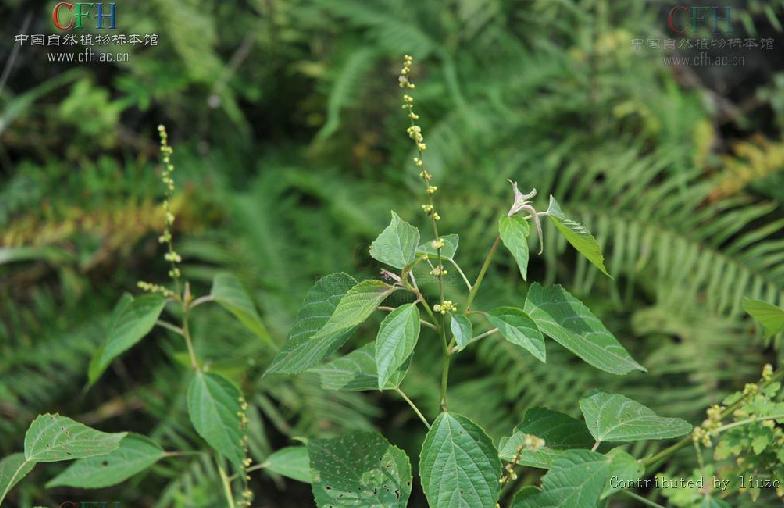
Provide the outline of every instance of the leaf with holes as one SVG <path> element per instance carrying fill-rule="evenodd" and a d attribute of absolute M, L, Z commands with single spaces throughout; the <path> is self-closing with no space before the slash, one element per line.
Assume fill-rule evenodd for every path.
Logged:
<path fill-rule="evenodd" d="M 602 252 L 599 244 L 585 226 L 571 219 L 566 216 L 553 196 L 550 196 L 550 201 L 547 212 L 547 216 L 557 229 L 576 250 L 586 258 L 603 273 L 609 277 L 611 277 L 606 269 Z"/>
<path fill-rule="evenodd" d="M 353 330 L 352 326 L 337 329 L 329 334 L 321 334 L 316 341 L 315 337 L 329 321 L 344 298 L 357 284 L 354 278 L 344 273 L 334 273 L 321 278 L 308 292 L 292 328 L 287 341 L 274 358 L 265 375 L 273 373 L 290 374 L 300 373 L 317 364 L 326 356 L 334 351 L 348 339 Z"/>
<path fill-rule="evenodd" d="M 257 312 L 255 305 L 237 277 L 227 272 L 214 276 L 210 296 L 220 305 L 236 317 L 241 323 L 269 346 L 276 347 L 267 329 Z"/>
<path fill-rule="evenodd" d="M 594 440 L 583 422 L 562 413 L 543 408 L 531 408 L 526 411 L 522 422 L 515 427 L 511 436 L 499 440 L 499 455 L 502 459 L 511 462 L 517 459 L 517 463 L 523 466 L 549 469 L 554 461 L 564 450 L 580 448 L 592 448 Z M 525 435 L 532 435 L 544 440 L 545 446 L 536 451 L 524 449 Z"/>
<path fill-rule="evenodd" d="M 116 449 L 127 433 L 107 433 L 99 431 L 63 416 L 48 414 L 38 416 L 32 423 L 25 434 L 24 445 L 25 458 L 32 462 L 55 462 L 90 457 L 109 453 Z"/>
<path fill-rule="evenodd" d="M 440 249 L 442 258 L 451 260 L 455 256 L 459 241 L 459 238 L 457 234 L 450 234 L 441 237 L 445 245 Z M 437 259 L 438 254 L 437 249 L 433 247 L 431 240 L 418 246 L 416 250 L 416 255 L 426 255 L 432 258 Z"/>
<path fill-rule="evenodd" d="M 523 280 L 527 280 L 527 268 L 529 260 L 529 254 L 528 239 L 530 227 L 526 219 L 519 215 L 510 216 L 504 215 L 498 220 L 498 229 L 500 237 L 504 245 L 513 256 L 515 260 Z"/>
<path fill-rule="evenodd" d="M 393 210 L 390 223 L 371 244 L 369 253 L 373 258 L 383 263 L 396 268 L 402 269 L 414 261 L 420 236 L 417 228 L 402 220 Z"/>
<path fill-rule="evenodd" d="M 445 412 L 439 415 L 428 432 L 422 447 L 420 458 L 420 471 L 422 486 L 430 506 L 436 508 L 470 507 L 475 508 L 495 508 L 500 491 L 499 479 L 501 472 L 501 463 L 493 443 L 481 428 L 465 417 L 451 413 Z"/>
<path fill-rule="evenodd" d="M 308 451 L 306 447 L 302 446 L 289 447 L 278 450 L 270 455 L 263 461 L 261 465 L 266 471 L 291 478 L 300 482 L 311 483 L 312 477 L 310 470 Z"/>
<path fill-rule="evenodd" d="M 375 342 L 371 342 L 348 354 L 326 363 L 310 369 L 306 372 L 315 374 L 319 376 L 321 387 L 328 390 L 359 391 L 378 390 L 378 380 L 375 353 L 376 349 Z M 410 362 L 406 362 L 388 380 L 386 387 L 395 387 L 400 385 L 408 370 Z"/>
<path fill-rule="evenodd" d="M 135 298 L 126 293 L 117 304 L 110 319 L 107 339 L 103 346 L 97 350 L 90 363 L 88 373 L 88 382 L 91 386 L 101 375 L 114 359 L 129 349 L 147 335 L 155 324 L 165 304 L 165 299 L 157 295 L 143 295 Z"/>
<path fill-rule="evenodd" d="M 24 453 L 15 453 L 0 460 L 0 507 L 4 499 L 11 489 L 33 469 L 35 463 L 26 459 Z"/>
<path fill-rule="evenodd" d="M 406 453 L 391 444 L 379 433 L 355 431 L 332 439 L 311 439 L 307 446 L 312 477 L 312 489 L 317 505 L 323 507 L 366 506 L 400 508 L 406 507 L 411 492 L 412 482 L 411 466 Z"/>
<path fill-rule="evenodd" d="M 545 287 L 535 283 L 530 286 L 526 300 L 524 310 L 535 323 L 540 330 L 591 365 L 603 371 L 618 375 L 626 374 L 634 370 L 646 371 L 646 369 L 636 362 L 601 322 L 584 304 L 559 285 Z"/>
<path fill-rule="evenodd" d="M 244 457 L 242 445 L 242 433 L 239 414 L 241 393 L 237 387 L 222 376 L 212 373 L 197 372 L 192 379 L 187 392 L 187 406 L 190 419 L 198 434 L 213 448 L 236 465 L 240 465 Z"/>
<path fill-rule="evenodd" d="M 473 340 L 473 329 L 472 324 L 469 318 L 462 314 L 452 314 L 450 320 L 450 329 L 455 339 L 456 348 L 457 352 L 463 350 Z"/>
<path fill-rule="evenodd" d="M 376 339 L 376 350 L 375 355 L 379 389 L 397 388 L 389 383 L 393 378 L 399 382 L 397 375 L 402 367 L 407 363 L 414 350 L 419 337 L 420 329 L 420 316 L 416 303 L 410 303 L 399 307 L 386 316 L 380 326 Z"/>
<path fill-rule="evenodd" d="M 486 315 L 491 324 L 497 328 L 502 336 L 510 342 L 521 347 L 529 352 L 537 359 L 542 362 L 546 362 L 546 353 L 544 337 L 532 319 L 521 309 L 513 307 L 498 307 Z"/>
<path fill-rule="evenodd" d="M 585 508 L 597 506 L 605 487 L 610 477 L 610 460 L 603 455 L 587 450 L 567 450 L 555 459 L 550 470 L 542 477 L 542 493 L 527 496 L 515 502 L 514 508 Z"/>
<path fill-rule="evenodd" d="M 136 434 L 130 434 L 120 442 L 118 448 L 108 454 L 77 460 L 64 471 L 46 484 L 47 488 L 62 486 L 82 488 L 102 488 L 112 486 L 122 482 L 148 468 L 164 457 L 164 452 L 158 444 L 143 436 Z"/>
<path fill-rule="evenodd" d="M 691 433 L 692 426 L 683 419 L 660 417 L 654 411 L 639 403 L 620 394 L 609 394 L 601 392 L 580 400 L 580 407 L 589 430 L 597 441 L 608 442 L 626 442 L 675 438 Z"/>
<path fill-rule="evenodd" d="M 753 319 L 763 326 L 766 336 L 770 337 L 784 331 L 784 309 L 763 301 L 745 298 L 743 302 L 743 308 Z"/>

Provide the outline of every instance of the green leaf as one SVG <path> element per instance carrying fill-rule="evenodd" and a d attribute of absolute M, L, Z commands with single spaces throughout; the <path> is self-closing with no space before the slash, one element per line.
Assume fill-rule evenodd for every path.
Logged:
<path fill-rule="evenodd" d="M 583 422 L 562 413 L 543 408 L 531 408 L 526 411 L 522 422 L 516 426 L 511 436 L 501 439 L 499 443 L 499 456 L 506 461 L 513 462 L 517 457 L 517 463 L 524 466 L 549 469 L 554 461 L 564 450 L 579 448 L 589 448 L 594 444 L 594 440 Z M 530 450 L 524 450 L 518 454 L 524 443 L 526 435 L 532 435 L 545 440 L 545 446 L 536 451 Z"/>
<path fill-rule="evenodd" d="M 379 389 L 396 388 L 397 384 L 392 387 L 389 383 L 391 379 L 396 378 L 399 371 L 406 364 L 413 352 L 419 337 L 420 329 L 420 317 L 417 305 L 413 302 L 399 307 L 390 313 L 381 323 L 376 339 L 376 349 L 375 356 Z"/>
<path fill-rule="evenodd" d="M 105 433 L 94 429 L 63 416 L 48 414 L 38 416 L 32 423 L 25 434 L 24 445 L 25 458 L 29 461 L 36 462 L 53 462 L 90 457 L 109 453 L 116 449 L 127 433 Z"/>
<path fill-rule="evenodd" d="M 101 348 L 97 350 L 90 364 L 88 374 L 88 384 L 92 385 L 101 375 L 112 361 L 141 340 L 154 326 L 165 304 L 165 299 L 157 295 L 143 295 L 135 298 L 126 293 L 120 300 L 113 311 L 110 321 L 107 340 Z"/>
<path fill-rule="evenodd" d="M 267 457 L 261 465 L 266 470 L 272 473 L 288 477 L 301 482 L 311 483 L 311 474 L 307 447 L 302 446 L 289 447 L 278 450 Z"/>
<path fill-rule="evenodd" d="M 515 495 L 512 503 L 511 508 L 518 508 L 522 506 L 524 501 L 529 498 L 536 496 L 536 495 L 542 491 L 537 487 L 532 485 L 528 485 L 521 488 Z"/>
<path fill-rule="evenodd" d="M 232 314 L 248 329 L 270 346 L 277 347 L 271 337 L 266 327 L 258 314 L 254 304 L 237 277 L 228 273 L 221 273 L 214 276 L 210 295 L 216 302 Z"/>
<path fill-rule="evenodd" d="M 312 341 L 314 335 L 326 324 L 341 300 L 356 283 L 354 278 L 344 273 L 334 273 L 319 279 L 307 294 L 286 342 L 274 358 L 265 375 L 271 373 L 297 374 L 318 363 L 335 348 L 334 344 L 342 344 L 349 336 L 352 330 L 347 330 L 329 338 L 324 338 L 317 344 Z"/>
<path fill-rule="evenodd" d="M 62 486 L 82 488 L 102 488 L 118 484 L 146 469 L 164 457 L 164 452 L 158 444 L 143 436 L 136 434 L 129 434 L 120 443 L 118 448 L 108 454 L 77 460 L 61 473 L 46 484 L 47 488 Z"/>
<path fill-rule="evenodd" d="M 428 432 L 422 447 L 420 458 L 420 471 L 422 486 L 430 506 L 436 508 L 468 507 L 475 508 L 495 508 L 500 491 L 499 479 L 501 472 L 501 464 L 492 441 L 479 426 L 463 416 L 445 412 L 439 415 Z"/>
<path fill-rule="evenodd" d="M 390 223 L 372 243 L 370 247 L 370 255 L 375 259 L 383 263 L 401 270 L 415 260 L 417 246 L 419 241 L 419 232 L 417 228 L 404 221 L 393 211 L 391 213 L 392 217 Z"/>
<path fill-rule="evenodd" d="M 743 309 L 756 321 L 763 326 L 766 336 L 770 337 L 784 331 L 784 309 L 763 301 L 745 298 L 743 302 Z"/>
<path fill-rule="evenodd" d="M 198 434 L 213 448 L 236 465 L 240 465 L 244 457 L 241 441 L 243 435 L 239 418 L 241 392 L 231 382 L 219 375 L 210 373 L 197 372 L 191 381 L 187 393 L 187 406 L 190 419 Z"/>
<path fill-rule="evenodd" d="M 307 371 L 319 375 L 322 388 L 329 390 L 358 391 L 378 390 L 378 380 L 375 355 L 376 347 L 375 342 L 371 342 L 348 354 L 332 361 L 313 368 Z M 407 362 L 397 370 L 394 376 L 390 377 L 387 383 L 387 387 L 395 387 L 400 385 L 408 370 L 409 362 Z"/>
<path fill-rule="evenodd" d="M 519 346 L 531 353 L 535 358 L 542 362 L 546 362 L 546 353 L 544 337 L 532 319 L 521 309 L 513 307 L 499 307 L 487 314 L 488 319 L 492 325 L 498 329 L 501 335 L 510 342 Z"/>
<path fill-rule="evenodd" d="M 473 335 L 472 323 L 468 317 L 462 314 L 452 314 L 450 321 L 450 330 L 455 338 L 456 350 L 461 351 L 472 341 Z"/>
<path fill-rule="evenodd" d="M 307 450 L 309 455 L 312 478 L 312 490 L 318 507 L 341 507 L 354 506 L 400 508 L 406 507 L 411 492 L 412 480 L 411 465 L 405 452 L 392 445 L 376 432 L 354 432 L 331 439 L 313 439 L 308 442 Z"/>
<path fill-rule="evenodd" d="M 554 197 L 550 195 L 550 201 L 547 212 L 547 216 L 557 229 L 575 249 L 585 257 L 604 274 L 612 278 L 609 274 L 604 263 L 604 258 L 598 243 L 585 226 L 567 217 L 563 212 Z"/>
<path fill-rule="evenodd" d="M 610 466 L 609 477 L 610 477 L 601 496 L 602 500 L 623 489 L 623 485 L 628 485 L 641 479 L 644 474 L 644 468 L 642 464 L 627 452 L 620 448 L 615 448 L 606 454 L 606 458 L 610 461 Z"/>
<path fill-rule="evenodd" d="M 523 280 L 527 280 L 527 268 L 529 260 L 529 254 L 528 239 L 530 227 L 526 219 L 519 215 L 510 216 L 504 215 L 498 220 L 498 229 L 500 237 L 504 245 L 510 252 L 513 256 L 516 262 Z"/>
<path fill-rule="evenodd" d="M 456 253 L 457 247 L 458 249 L 459 238 L 457 234 L 451 234 L 441 237 L 445 245 L 441 249 L 441 257 L 445 259 L 453 259 Z M 416 250 L 416 255 L 427 255 L 432 258 L 437 258 L 438 254 L 436 249 L 432 246 L 432 241 L 428 241 L 418 246 Z"/>
<path fill-rule="evenodd" d="M 559 285 L 544 287 L 536 282 L 530 286 L 526 300 L 524 310 L 535 323 L 540 330 L 568 349 L 591 365 L 606 372 L 619 375 L 628 373 L 634 370 L 646 371 L 646 369 L 636 362 L 616 339 L 584 304 Z"/>
<path fill-rule="evenodd" d="M 682 436 L 691 432 L 692 426 L 684 420 L 677 418 L 667 418 L 656 415 L 654 411 L 639 403 L 620 394 L 609 394 L 601 392 L 580 400 L 580 407 L 589 430 L 597 441 L 606 442 L 625 442 L 673 438 Z"/>
<path fill-rule="evenodd" d="M 514 508 L 591 508 L 597 506 L 610 476 L 610 461 L 604 456 L 598 453 L 587 450 L 567 450 L 555 459 L 551 469 L 542 477 L 542 493 L 528 496 L 515 503 Z"/>
<path fill-rule="evenodd" d="M 0 506 L 7 495 L 15 485 L 31 471 L 34 467 L 35 463 L 26 459 L 24 453 L 15 453 L 0 460 Z"/>

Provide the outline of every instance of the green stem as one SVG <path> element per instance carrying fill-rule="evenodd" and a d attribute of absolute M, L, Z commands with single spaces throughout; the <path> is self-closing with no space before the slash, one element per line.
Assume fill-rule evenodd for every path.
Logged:
<path fill-rule="evenodd" d="M 447 399 L 448 376 L 451 356 L 448 342 L 446 336 L 445 328 L 446 315 L 443 316 L 441 324 L 441 332 L 443 348 L 442 369 L 440 392 L 440 403 L 442 411 L 446 412 L 448 410 Z"/>
<path fill-rule="evenodd" d="M 484 261 L 481 267 L 480 272 L 476 280 L 469 293 L 466 305 L 466 312 L 468 312 L 482 282 L 500 242 L 500 236 L 497 236 L 486 256 Z"/>
<path fill-rule="evenodd" d="M 647 506 L 658 508 L 665 508 L 664 506 L 649 500 L 631 491 L 623 490 L 619 493 L 621 493 L 630 497 Z"/>
<path fill-rule="evenodd" d="M 223 486 L 228 508 L 235 508 L 235 505 L 232 492 L 230 483 L 228 478 L 222 466 L 218 463 L 218 469 L 221 480 Z"/>
<path fill-rule="evenodd" d="M 397 393 L 405 400 L 419 418 L 423 423 L 428 430 L 432 427 L 419 409 L 415 404 L 400 388 L 396 388 Z"/>

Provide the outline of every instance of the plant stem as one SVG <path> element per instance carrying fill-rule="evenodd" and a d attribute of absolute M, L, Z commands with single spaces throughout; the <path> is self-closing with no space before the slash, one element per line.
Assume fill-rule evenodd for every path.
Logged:
<path fill-rule="evenodd" d="M 180 335 L 183 335 L 183 329 L 175 325 L 164 320 L 159 320 L 155 322 L 158 325 Z"/>
<path fill-rule="evenodd" d="M 449 260 L 456 269 L 461 276 L 469 291 L 473 288 L 472 287 L 465 274 L 458 264 L 454 259 L 449 259 Z"/>
<path fill-rule="evenodd" d="M 500 236 L 496 236 L 495 240 L 487 254 L 481 267 L 480 272 L 476 280 L 469 293 L 466 305 L 466 312 L 469 311 L 472 303 L 487 271 L 500 242 Z"/>
<path fill-rule="evenodd" d="M 235 508 L 235 505 L 232 492 L 230 483 L 228 478 L 222 466 L 218 463 L 218 469 L 221 480 L 223 486 L 228 508 Z"/>
<path fill-rule="evenodd" d="M 190 307 L 188 302 L 183 302 L 183 316 L 182 335 L 185 340 L 192 367 L 196 372 L 200 371 L 200 367 L 193 347 L 192 340 L 189 330 L 188 319 Z"/>
<path fill-rule="evenodd" d="M 665 508 L 664 506 L 649 500 L 631 491 L 627 490 L 623 490 L 619 492 L 630 497 L 647 506 L 658 508 Z"/>
<path fill-rule="evenodd" d="M 415 404 L 400 388 L 396 388 L 397 393 L 404 399 L 427 428 L 429 430 L 431 426 L 418 408 Z"/>
<path fill-rule="evenodd" d="M 446 316 L 444 316 L 441 325 L 441 332 L 443 348 L 442 370 L 440 392 L 440 403 L 442 411 L 446 412 L 448 409 L 447 402 L 447 398 L 448 376 L 451 356 L 449 347 L 446 336 L 445 327 Z"/>

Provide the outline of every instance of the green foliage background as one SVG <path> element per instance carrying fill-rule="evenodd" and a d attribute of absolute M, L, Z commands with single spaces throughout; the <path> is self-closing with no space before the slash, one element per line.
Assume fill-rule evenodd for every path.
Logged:
<path fill-rule="evenodd" d="M 511 203 L 507 177 L 539 190 L 538 209 L 545 209 L 548 194 L 556 194 L 564 209 L 590 227 L 604 247 L 611 282 L 545 230 L 545 257 L 532 259 L 528 277 L 562 281 L 597 313 L 650 373 L 616 378 L 591 369 L 559 348 L 548 348 L 546 367 L 502 339 L 483 339 L 455 364 L 450 387 L 450 408 L 479 422 L 496 441 L 517 423 L 526 408 L 539 405 L 577 415 L 577 401 L 592 388 L 623 392 L 661 413 L 701 422 L 705 408 L 757 377 L 764 362 L 780 364 L 779 340 L 764 340 L 739 307 L 743 295 L 784 304 L 784 139 L 784 80 L 780 32 L 781 2 L 732 2 L 738 36 L 775 39 L 774 51 L 744 50 L 745 66 L 700 68 L 664 65 L 662 49 L 633 49 L 632 39 L 667 38 L 666 5 L 625 0 L 474 0 L 426 1 L 294 0 L 118 2 L 118 32 L 159 33 L 160 46 L 131 49 L 130 62 L 119 64 L 48 64 L 43 48 L 14 48 L 13 36 L 27 26 L 30 33 L 51 33 L 51 4 L 10 0 L 0 34 L 0 54 L 8 75 L 0 85 L 0 457 L 16 450 L 31 419 L 52 410 L 107 431 L 130 430 L 150 436 L 167 448 L 198 448 L 199 439 L 188 424 L 181 373 L 188 359 L 180 343 L 161 330 L 113 364 L 100 383 L 84 392 L 88 360 L 102 339 L 111 306 L 139 280 L 165 281 L 167 270 L 155 238 L 160 226 L 156 125 L 166 123 L 174 148 L 178 249 L 185 258 L 184 273 L 204 293 L 215 272 L 235 272 L 252 294 L 273 340 L 281 345 L 307 288 L 321 275 L 338 271 L 374 275 L 380 267 L 368 257 L 368 244 L 388 221 L 390 207 L 409 221 L 421 220 L 417 183 L 396 84 L 400 54 L 416 56 L 417 100 L 428 142 L 427 161 L 440 192 L 443 232 L 461 234 L 460 263 L 475 276 L 499 213 Z M 195 345 L 216 370 L 240 383 L 250 404 L 251 451 L 256 463 L 297 437 L 328 437 L 344 430 L 378 428 L 414 457 L 424 436 L 406 404 L 391 395 L 324 391 L 307 376 L 285 379 L 260 378 L 274 352 L 216 308 L 194 314 Z M 165 461 L 120 487 L 90 493 L 90 500 L 120 500 L 124 506 L 221 506 L 220 487 L 212 463 L 196 456 Z M 437 344 L 422 343 L 404 387 L 431 419 L 438 413 Z M 251 483 L 259 506 L 310 506 L 309 486 L 256 472 Z M 54 506 L 85 493 L 43 486 L 62 466 L 39 467 L 12 495 L 13 504 Z M 494 267 L 479 298 L 488 306 L 523 298 L 516 265 L 508 258 Z M 668 474 L 691 474 L 695 458 L 687 451 L 665 465 Z M 777 503 L 771 491 L 753 506 Z M 351 346 L 368 342 L 360 329 Z M 415 485 L 414 506 L 424 503 Z"/>

